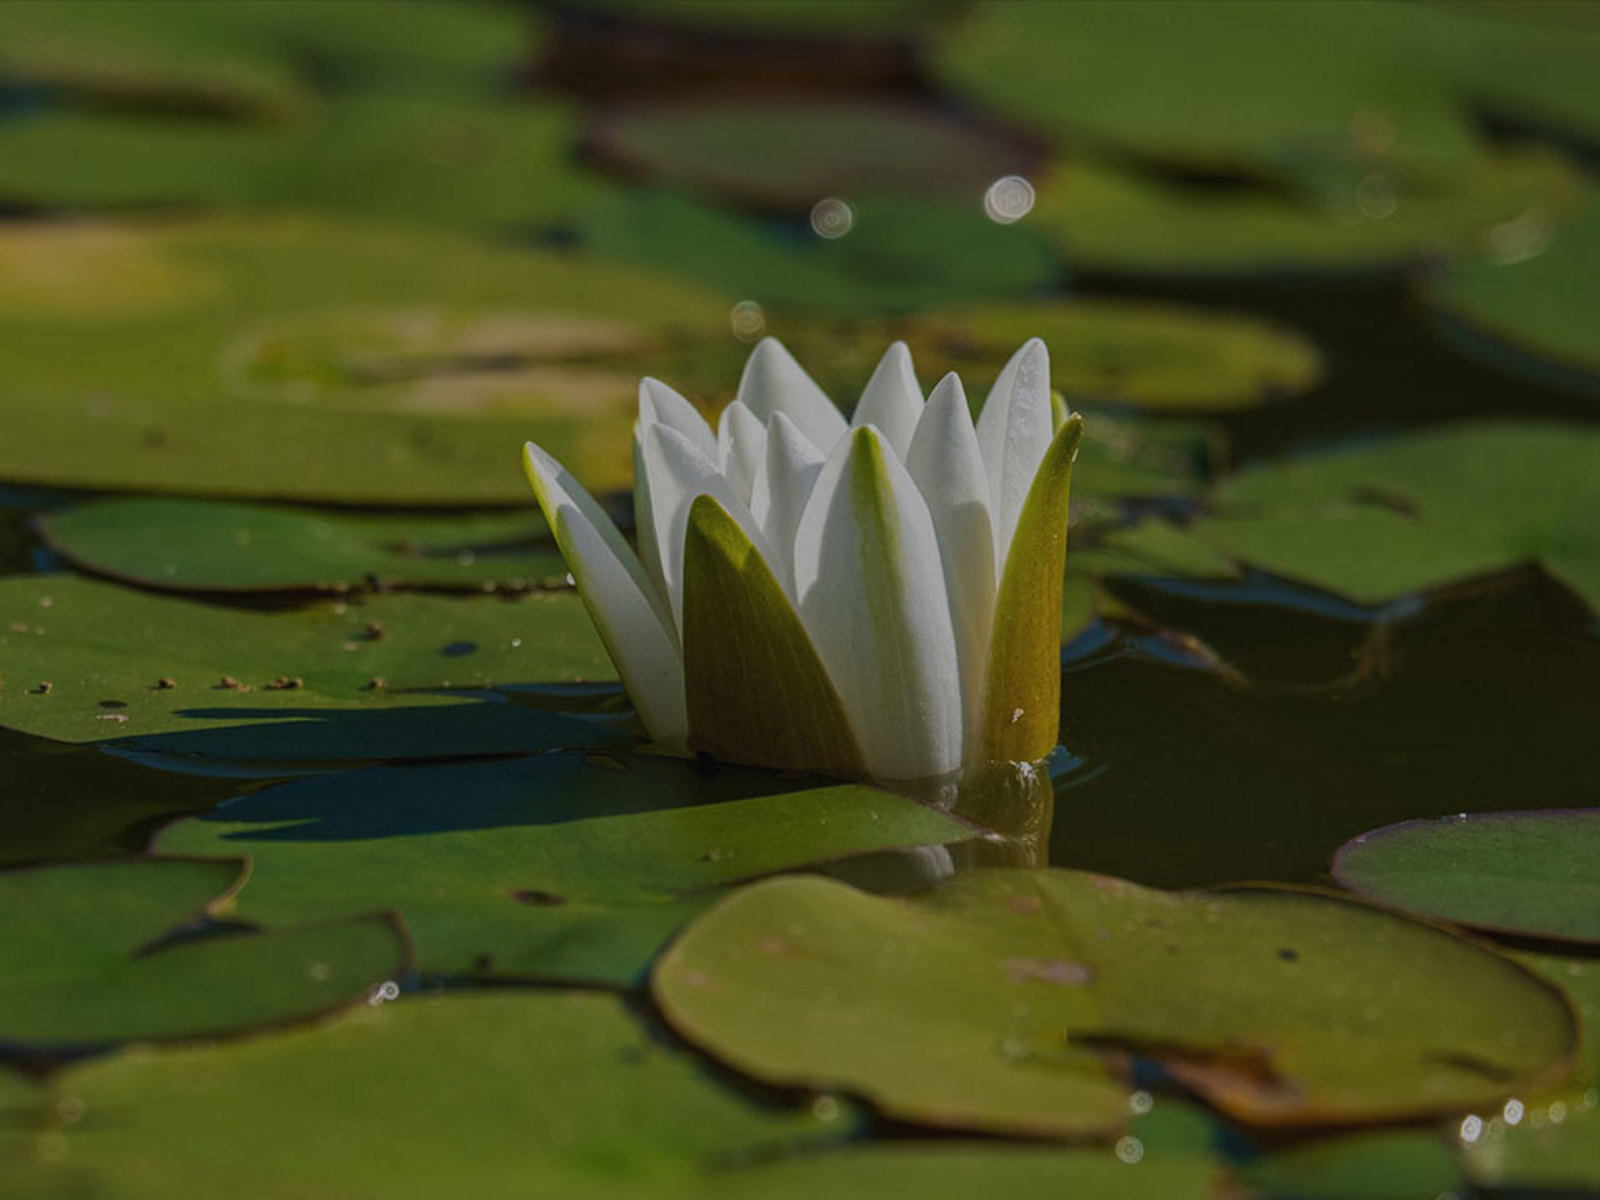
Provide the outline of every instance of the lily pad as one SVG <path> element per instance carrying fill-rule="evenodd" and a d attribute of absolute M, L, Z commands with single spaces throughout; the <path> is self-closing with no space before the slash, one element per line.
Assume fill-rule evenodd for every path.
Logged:
<path fill-rule="evenodd" d="M 239 912 L 264 923 L 334 918 L 379 907 L 401 910 L 416 943 L 423 971 L 632 985 L 666 939 L 725 884 L 877 850 L 961 841 L 974 835 L 972 825 L 888 792 L 857 786 L 806 787 L 762 772 L 703 768 L 679 760 L 554 754 L 512 760 L 361 770 L 283 785 L 244 797 L 205 817 L 178 822 L 158 838 L 163 853 L 250 853 L 254 869 Z"/>
<path fill-rule="evenodd" d="M 318 1015 L 365 997 L 370 989 L 408 969 L 409 947 L 403 931 L 390 916 L 365 917 L 263 933 L 238 932 L 161 943 L 162 935 L 229 902 L 247 875 L 246 861 L 235 859 L 135 859 L 0 872 L 0 898 L 12 916 L 0 941 L 6 985 L 0 991 L 0 1047 L 19 1053 L 90 1047 L 118 1041 L 208 1036 Z"/>
<path fill-rule="evenodd" d="M 1037 181 L 1038 204 L 1026 223 L 1048 238 L 1074 268 L 1118 274 L 1169 276 L 1247 276 L 1385 271 L 1444 256 L 1494 254 L 1533 231 L 1535 238 L 1584 206 L 1589 194 L 1582 176 L 1562 156 L 1545 150 L 1523 149 L 1493 155 L 1437 184 L 1410 186 L 1379 173 L 1315 198 L 1287 196 L 1273 191 L 1214 189 L 1139 176 L 1086 159 L 1053 164 Z"/>
<path fill-rule="evenodd" d="M 1576 1031 L 1561 994 L 1515 964 L 1449 932 L 1321 893 L 1271 889 L 1218 893 L 1162 893 L 1103 877 L 1067 871 L 963 874 L 921 899 L 875 898 L 820 878 L 780 879 L 746 888 L 709 911 L 686 931 L 654 968 L 653 993 L 678 1032 L 732 1066 L 769 1082 L 856 1090 L 897 1118 L 939 1125 L 1060 1136 L 1108 1130 L 1121 1118 L 1124 1094 L 1092 1047 L 1112 1044 L 1154 1059 L 1233 1118 L 1260 1126 L 1328 1125 L 1412 1118 L 1494 1100 L 1561 1075 L 1574 1052 Z"/>
<path fill-rule="evenodd" d="M 1591 285 L 1600 266 L 1600 206 L 1590 206 L 1581 216 L 1557 230 L 1533 221 L 1509 231 L 1505 253 L 1499 260 L 1456 262 L 1430 276 L 1423 285 L 1424 297 L 1443 318 L 1445 332 L 1458 347 L 1496 366 L 1508 367 L 1542 381 L 1563 384 L 1592 394 L 1600 391 L 1600 304 Z"/>
<path fill-rule="evenodd" d="M 585 138 L 590 149 L 633 177 L 747 204 L 804 213 L 826 197 L 848 198 L 862 194 L 945 199 L 977 208 L 988 187 L 999 177 L 1030 171 L 1035 152 L 1019 140 L 930 107 L 874 99 L 796 100 L 740 97 L 737 101 L 687 101 L 614 110 L 591 122 Z"/>
<path fill-rule="evenodd" d="M 577 594 L 566 592 L 472 599 L 397 594 L 278 613 L 231 609 L 147 593 L 71 576 L 36 575 L 0 579 L 1 725 L 55 740 L 111 744 L 127 749 L 263 759 L 430 757 L 616 742 L 615 728 L 470 697 L 441 696 L 441 689 L 483 689 L 498 684 L 615 678 Z M 279 729 L 249 730 L 262 722 L 278 722 Z M 488 728 L 473 732 L 480 716 Z"/>
<path fill-rule="evenodd" d="M 77 567 L 150 588 L 184 591 L 253 592 L 343 592 L 372 585 L 486 591 L 558 585 L 566 579 L 566 568 L 537 511 L 441 518 L 355 515 L 326 511 L 162 499 L 112 499 L 44 513 L 35 524 L 47 545 Z"/>
<path fill-rule="evenodd" d="M 1424 36 L 1408 5 L 1354 4 L 1263 6 L 1245 0 L 1176 5 L 996 3 L 983 5 L 937 37 L 937 63 L 946 79 L 974 98 L 1059 140 L 1104 144 L 1194 169 L 1298 174 L 1318 167 L 1395 163 L 1415 168 L 1448 169 L 1476 153 L 1474 130 L 1446 87 L 1417 70 L 1417 60 L 1403 55 Z"/>
<path fill-rule="evenodd" d="M 848 232 L 826 239 L 808 228 L 771 228 L 663 191 L 641 190 L 596 202 L 582 223 L 587 245 L 599 256 L 673 273 L 737 295 L 762 309 L 787 308 L 851 315 L 873 315 L 988 296 L 1005 298 L 1035 293 L 1058 282 L 1062 272 L 1055 257 L 1036 236 L 1019 225 L 1002 227 L 986 219 L 980 206 L 881 196 L 850 196 Z"/>
<path fill-rule="evenodd" d="M 1463 1184 L 1461 1164 L 1444 1139 L 1429 1133 L 1390 1131 L 1326 1138 L 1273 1153 L 1244 1164 L 1238 1173 L 1253 1193 L 1269 1200 L 1416 1200 L 1420 1197 L 1442 1198 L 1457 1193 Z"/>
<path fill-rule="evenodd" d="M 469 1195 L 486 1199 L 699 1196 L 711 1170 L 724 1161 L 769 1156 L 787 1147 L 844 1138 L 856 1122 L 839 1100 L 816 1106 L 777 1103 L 722 1086 L 690 1055 L 658 1040 L 613 996 L 577 993 L 519 991 L 429 996 L 368 1008 L 317 1028 L 263 1037 L 232 1046 L 128 1053 L 72 1069 L 57 1079 L 55 1109 L 82 1117 L 57 1131 L 69 1148 L 59 1167 L 38 1169 L 34 1179 L 62 1187 L 74 1181 L 115 1200 L 149 1200 L 181 1194 L 235 1194 L 266 1200 L 332 1195 L 367 1200 Z"/>
<path fill-rule="evenodd" d="M 1600 435 L 1588 429 L 1551 423 L 1483 422 L 1456 426 L 1249 468 L 1223 482 L 1212 499 L 1211 514 L 1192 526 L 1193 534 L 1238 560 L 1369 603 L 1534 563 L 1596 608 L 1600 608 L 1600 528 L 1589 517 L 1600 505 Z"/>
<path fill-rule="evenodd" d="M 1600 879 L 1593 868 L 1600 859 L 1600 808 L 1457 815 L 1436 820 L 1412 820 L 1362 834 L 1341 847 L 1333 863 L 1334 878 L 1351 890 L 1402 910 L 1498 932 L 1600 945 Z"/>
<path fill-rule="evenodd" d="M 1600 1190 L 1600 959 L 1527 954 L 1523 960 L 1569 994 L 1581 1019 L 1585 1052 L 1574 1073 L 1555 1088 L 1523 1093 L 1504 1105 L 1471 1112 L 1451 1129 L 1463 1153 L 1469 1177 L 1480 1185 L 1519 1193 L 1562 1194 Z"/>
<path fill-rule="evenodd" d="M 1320 379 L 1323 367 L 1317 350 L 1306 338 L 1282 326 L 1250 318 L 1165 304 L 1102 299 L 1077 299 L 1048 304 L 997 306 L 919 314 L 901 331 L 920 361 L 950 360 L 954 369 L 981 377 L 996 374 L 1013 350 L 1030 336 L 1042 337 L 1052 349 L 1053 382 L 1073 404 L 1118 403 L 1164 412 L 1221 412 L 1242 409 L 1309 391 Z"/>
<path fill-rule="evenodd" d="M 102 303 L 65 315 L 73 296 L 138 287 L 92 270 L 87 258 L 71 279 L 48 282 L 22 256 L 0 254 L 0 296 L 10 297 L 0 329 L 9 351 L 0 407 L 9 434 L 0 452 L 0 479 L 100 489 L 458 507 L 527 503 L 516 450 L 532 437 L 600 491 L 628 487 L 637 377 L 655 367 L 641 348 L 673 346 L 738 350 L 727 329 L 730 301 L 641 271 L 409 231 L 355 228 L 301 219 L 255 217 L 127 228 L 145 253 L 196 277 L 198 284 L 145 310 Z M 595 354 L 601 332 L 609 355 L 624 332 L 641 355 L 601 366 L 571 358 Z M 306 332 L 320 326 L 345 338 L 340 350 Z M 52 298 L 42 311 L 29 310 L 28 297 L 44 287 Z"/>

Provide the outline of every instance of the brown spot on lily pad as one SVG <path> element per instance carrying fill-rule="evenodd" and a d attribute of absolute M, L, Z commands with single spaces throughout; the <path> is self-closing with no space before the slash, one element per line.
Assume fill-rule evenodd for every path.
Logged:
<path fill-rule="evenodd" d="M 1061 986 L 1085 986 L 1091 982 L 1094 976 L 1093 970 L 1086 965 L 1069 959 L 1041 959 L 1013 957 L 1003 961 L 1009 979 L 1013 984 L 1034 981 L 1051 983 Z"/>

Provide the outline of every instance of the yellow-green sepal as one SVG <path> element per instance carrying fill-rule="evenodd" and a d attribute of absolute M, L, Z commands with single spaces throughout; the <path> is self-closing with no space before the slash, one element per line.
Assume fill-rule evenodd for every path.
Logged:
<path fill-rule="evenodd" d="M 1033 761 L 1047 756 L 1058 743 L 1060 707 L 1060 648 L 1063 586 L 1071 476 L 1083 432 L 1083 417 L 1074 413 L 1062 421 L 1040 465 L 1020 514 L 999 585 L 982 712 L 972 756 L 975 762 Z"/>
<path fill-rule="evenodd" d="M 712 497 L 701 495 L 691 505 L 684 552 L 683 640 L 690 748 L 724 760 L 783 769 L 810 770 L 845 778 L 864 776 L 863 759 L 837 693 L 800 620 L 778 580 L 746 533 Z"/>

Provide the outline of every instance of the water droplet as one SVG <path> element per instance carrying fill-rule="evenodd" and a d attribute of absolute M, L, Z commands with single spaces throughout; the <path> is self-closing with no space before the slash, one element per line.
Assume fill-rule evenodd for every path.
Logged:
<path fill-rule="evenodd" d="M 730 326 L 735 337 L 742 342 L 752 343 L 758 340 L 766 332 L 766 320 L 764 311 L 761 305 L 755 301 L 747 299 L 739 302 L 733 306 L 730 315 Z"/>
<path fill-rule="evenodd" d="M 814 205 L 810 214 L 811 227 L 816 234 L 830 240 L 843 237 L 853 229 L 854 215 L 851 205 L 836 197 L 824 197 Z"/>
<path fill-rule="evenodd" d="M 1036 197 L 1035 189 L 1029 180 L 1019 175 L 1008 175 L 995 180 L 986 191 L 983 202 L 985 213 L 992 220 L 1001 224 L 1012 224 L 1026 216 L 1034 205 Z"/>
<path fill-rule="evenodd" d="M 1144 1155 L 1144 1147 L 1141 1140 L 1128 1134 L 1117 1141 L 1114 1148 L 1115 1155 L 1121 1162 L 1131 1165 L 1136 1164 L 1141 1161 Z"/>

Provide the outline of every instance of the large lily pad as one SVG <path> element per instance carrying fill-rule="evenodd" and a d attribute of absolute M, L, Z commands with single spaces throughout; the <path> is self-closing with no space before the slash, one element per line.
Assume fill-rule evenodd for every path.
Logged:
<path fill-rule="evenodd" d="M 1214 189 L 1140 176 L 1085 159 L 1053 164 L 1038 181 L 1038 205 L 1027 222 L 1049 238 L 1075 268 L 1136 275 L 1252 276 L 1388 270 L 1444 256 L 1500 253 L 1548 230 L 1584 205 L 1589 193 L 1581 175 L 1564 158 L 1549 151 L 1525 149 L 1493 155 L 1437 184 L 1411 187 L 1380 174 L 1317 197 L 1287 196 L 1275 191 Z"/>
<path fill-rule="evenodd" d="M 1468 424 L 1248 469 L 1225 481 L 1213 498 L 1211 514 L 1195 524 L 1193 533 L 1236 559 L 1367 602 L 1377 601 L 1534 562 L 1594 607 L 1600 607 L 1600 528 L 1590 517 L 1600 504 L 1600 433 L 1559 424 L 1498 422 Z"/>
<path fill-rule="evenodd" d="M 661 368 L 640 355 L 678 345 L 737 351 L 728 329 L 729 300 L 634 270 L 408 231 L 359 229 L 304 220 L 258 218 L 127 228 L 126 240 L 182 274 L 149 308 L 100 301 L 74 309 L 74 296 L 137 290 L 144 278 L 102 274 L 93 255 L 48 256 L 72 275 L 38 269 L 39 256 L 0 253 L 1 332 L 9 351 L 0 407 L 9 434 L 0 450 L 0 479 L 110 489 L 462 507 L 527 502 L 516 454 L 524 440 L 536 439 L 597 490 L 620 489 L 631 481 L 630 434 L 638 375 Z M 42 288 L 51 299 L 40 312 L 28 300 Z"/>
<path fill-rule="evenodd" d="M 165 499 L 111 499 L 56 510 L 39 517 L 36 526 L 48 546 L 76 566 L 150 588 L 184 591 L 347 591 L 373 585 L 487 591 L 560 584 L 567 570 L 535 508 L 525 512 L 442 518 L 358 515 L 326 511 Z"/>
<path fill-rule="evenodd" d="M 284 612 L 253 612 L 164 597 L 71 576 L 44 575 L 0 579 L 0 656 L 0 724 L 59 741 L 113 743 L 123 748 L 215 757 L 270 759 L 432 757 L 616 742 L 619 735 L 607 725 L 563 719 L 539 710 L 438 695 L 440 689 L 614 678 L 608 659 L 575 592 L 472 599 L 396 594 Z"/>
<path fill-rule="evenodd" d="M 157 843 L 164 853 L 249 853 L 254 873 L 239 908 L 243 916 L 270 923 L 331 918 L 381 907 L 401 910 L 417 945 L 419 964 L 424 971 L 632 984 L 667 938 L 725 884 L 871 851 L 966 840 L 975 830 L 954 817 L 892 794 L 859 786 L 806 787 L 762 772 L 702 768 L 678 760 L 603 758 L 558 754 L 511 760 L 347 772 L 267 789 L 164 831 Z"/>
<path fill-rule="evenodd" d="M 1533 223 L 1520 231 L 1521 243 L 1509 246 L 1511 261 L 1470 261 L 1451 264 L 1428 278 L 1422 287 L 1428 302 L 1444 316 L 1446 333 L 1463 349 L 1498 366 L 1510 366 L 1541 380 L 1567 384 L 1591 393 L 1600 390 L 1600 304 L 1591 285 L 1600 266 L 1600 206 L 1591 206 L 1578 218 L 1556 231 Z"/>
<path fill-rule="evenodd" d="M 870 99 L 806 100 L 740 98 L 734 101 L 688 101 L 612 111 L 591 123 L 586 139 L 592 149 L 636 176 L 667 186 L 722 196 L 741 202 L 802 213 L 827 196 L 890 195 L 945 199 L 975 207 L 994 180 L 1031 169 L 1033 150 L 1010 137 L 928 107 Z"/>
<path fill-rule="evenodd" d="M 11 916 L 0 938 L 0 958 L 6 983 L 0 990 L 0 1045 L 15 1053 L 82 1048 L 128 1039 L 158 1039 L 211 1035 L 312 1016 L 352 1002 L 407 969 L 410 951 L 403 932 L 390 916 L 360 918 L 265 933 L 231 933 L 159 944 L 163 935 L 231 900 L 246 876 L 246 861 L 235 859 L 135 859 L 0 872 L 0 899 Z"/>
<path fill-rule="evenodd" d="M 653 1037 L 616 998 L 594 994 L 523 991 L 435 996 L 370 1007 L 327 1025 L 223 1047 L 133 1052 L 71 1070 L 58 1079 L 54 1108 L 80 1117 L 54 1131 L 69 1147 L 58 1167 L 36 1169 L 32 1182 L 70 1192 L 74 1185 L 117 1200 L 154 1200 L 180 1194 L 232 1194 L 262 1200 L 333 1196 L 372 1200 L 461 1194 L 490 1199 L 702 1196 L 708 1174 L 724 1161 L 768 1156 L 789 1146 L 842 1138 L 855 1122 L 838 1100 L 815 1106 L 776 1103 L 720 1085 L 692 1056 Z"/>
<path fill-rule="evenodd" d="M 1524 961 L 1569 994 L 1582 1020 L 1585 1054 L 1572 1075 L 1555 1088 L 1523 1093 L 1503 1106 L 1483 1108 L 1468 1115 L 1452 1128 L 1463 1151 L 1469 1177 L 1477 1184 L 1518 1194 L 1563 1195 L 1600 1191 L 1600 959 L 1528 954 Z"/>
<path fill-rule="evenodd" d="M 588 246 L 603 257 L 660 269 L 733 293 L 766 309 L 786 308 L 856 315 L 912 310 L 928 304 L 970 301 L 975 297 L 1014 297 L 1038 292 L 1056 282 L 1062 273 L 1056 257 L 1023 225 L 999 226 L 985 218 L 980 205 L 880 196 L 850 196 L 850 227 L 844 235 L 824 239 L 808 228 L 770 228 L 667 192 L 644 190 L 606 198 L 587 211 L 583 224 Z"/>
<path fill-rule="evenodd" d="M 1360 835 L 1340 848 L 1333 865 L 1334 876 L 1345 887 L 1402 910 L 1504 933 L 1600 944 L 1600 879 L 1594 868 L 1600 857 L 1600 808 L 1461 815 L 1434 820 L 1407 821 Z"/>
<path fill-rule="evenodd" d="M 1226 893 L 1163 893 L 1080 872 L 970 872 L 918 900 L 875 898 L 823 879 L 782 879 L 744 889 L 697 920 L 655 967 L 653 991 L 673 1025 L 692 1041 L 742 1070 L 774 1083 L 850 1087 L 898 1117 L 932 1124 L 1061 1135 L 1108 1129 L 1120 1119 L 1122 1093 L 1090 1046 L 1112 1043 L 1156 1059 L 1232 1117 L 1266 1126 L 1379 1121 L 1488 1102 L 1560 1075 L 1573 1052 L 1577 1034 L 1561 994 L 1513 963 L 1451 933 L 1321 893 L 1266 889 Z"/>
<path fill-rule="evenodd" d="M 1049 304 L 994 306 L 920 313 L 901 330 L 921 361 L 948 360 L 964 374 L 984 378 L 995 374 L 1018 345 L 1032 337 L 1042 337 L 1052 349 L 1053 382 L 1072 403 L 1122 403 L 1165 412 L 1219 412 L 1245 408 L 1308 391 L 1321 377 L 1320 355 L 1306 338 L 1281 326 L 1249 318 L 1169 305 L 1100 299 L 1076 299 Z"/>

